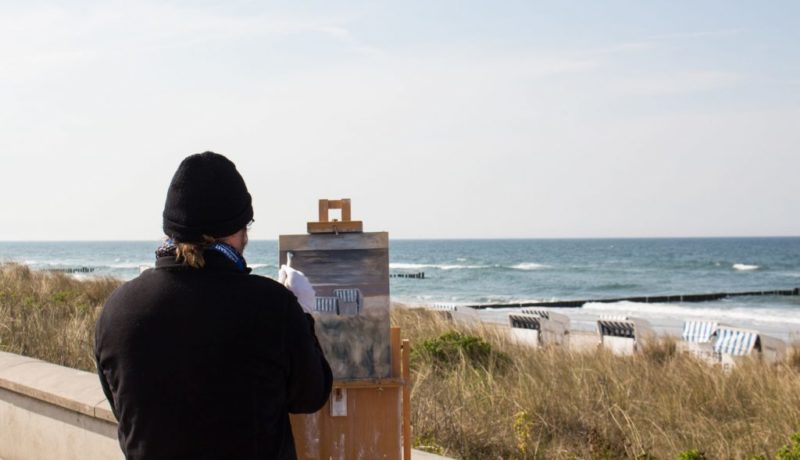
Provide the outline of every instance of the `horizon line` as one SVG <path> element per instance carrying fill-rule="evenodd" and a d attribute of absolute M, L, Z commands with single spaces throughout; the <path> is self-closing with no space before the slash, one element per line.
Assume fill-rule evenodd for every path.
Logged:
<path fill-rule="evenodd" d="M 800 234 L 795 235 L 716 235 L 694 236 L 579 236 L 557 237 L 441 237 L 404 237 L 390 238 L 390 240 L 403 241 L 488 241 L 511 240 L 653 240 L 676 239 L 743 239 L 800 238 Z M 0 243 L 79 243 L 120 242 L 156 242 L 160 239 L 31 239 L 27 240 L 19 239 L 0 240 Z M 264 241 L 277 242 L 279 238 L 250 238 L 249 242 L 260 242 Z"/>

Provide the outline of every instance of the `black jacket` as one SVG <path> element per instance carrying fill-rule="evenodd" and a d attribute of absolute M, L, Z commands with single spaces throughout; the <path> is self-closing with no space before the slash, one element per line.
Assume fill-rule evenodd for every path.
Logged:
<path fill-rule="evenodd" d="M 238 271 L 232 262 L 216 252 L 205 251 L 206 268 L 192 269 L 177 263 L 172 256 L 158 258 L 155 268 L 124 284 L 110 296 L 97 323 L 95 342 L 95 352 L 101 384 L 119 422 L 118 434 L 121 447 L 127 459 L 296 459 L 288 413 L 313 413 L 324 405 L 330 392 L 332 381 L 331 371 L 313 332 L 313 319 L 302 311 L 294 295 L 276 281 Z"/>

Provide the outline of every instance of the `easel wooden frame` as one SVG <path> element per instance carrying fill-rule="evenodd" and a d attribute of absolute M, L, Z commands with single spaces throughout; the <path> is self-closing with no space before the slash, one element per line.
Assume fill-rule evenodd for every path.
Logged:
<path fill-rule="evenodd" d="M 330 400 L 318 413 L 307 415 L 292 415 L 291 419 L 298 460 L 319 460 L 331 458 L 380 458 L 390 460 L 411 460 L 410 379 L 409 359 L 410 355 L 410 341 L 401 339 L 400 329 L 394 326 L 390 331 L 391 367 L 391 377 L 386 379 L 346 381 L 334 381 L 333 392 L 344 389 L 347 393 L 347 416 L 331 416 Z"/>

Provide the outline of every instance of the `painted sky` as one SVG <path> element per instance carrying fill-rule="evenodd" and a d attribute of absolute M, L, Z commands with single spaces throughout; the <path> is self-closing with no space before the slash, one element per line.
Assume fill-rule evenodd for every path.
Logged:
<path fill-rule="evenodd" d="M 274 239 L 279 234 L 304 232 L 305 222 L 316 218 L 316 199 L 351 197 L 354 217 L 365 220 L 365 230 L 385 230 L 400 238 L 731 236 L 800 235 L 800 2 L 557 1 L 249 2 L 227 0 L 182 2 L 0 2 L 0 240 L 157 239 L 161 234 L 161 212 L 168 183 L 182 157 L 210 149 L 224 154 L 236 162 L 254 197 L 256 221 L 251 238 Z"/>

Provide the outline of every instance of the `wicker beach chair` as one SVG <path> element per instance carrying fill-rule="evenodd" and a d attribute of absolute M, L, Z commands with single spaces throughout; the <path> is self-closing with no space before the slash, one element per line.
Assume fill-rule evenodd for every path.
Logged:
<path fill-rule="evenodd" d="M 685 321 L 681 335 L 682 341 L 677 343 L 678 350 L 692 355 L 697 358 L 709 363 L 714 363 L 718 362 L 718 355 L 714 352 L 713 345 L 720 324 L 715 321 Z"/>
<path fill-rule="evenodd" d="M 714 351 L 719 354 L 724 354 L 734 356 L 745 356 L 754 351 L 758 343 L 759 335 L 757 331 L 730 327 L 725 327 L 718 330 L 717 339 L 714 344 Z"/>
<path fill-rule="evenodd" d="M 655 333 L 647 320 L 625 317 L 617 317 L 612 319 L 601 319 L 597 321 L 597 330 L 601 340 L 601 346 L 618 355 L 631 355 L 640 350 L 643 344 L 655 337 Z"/>
<path fill-rule="evenodd" d="M 528 315 L 532 315 L 537 316 L 543 318 L 549 319 L 550 315 L 551 312 L 549 310 L 541 309 L 527 308 L 523 308 L 521 311 L 522 314 Z"/>
<path fill-rule="evenodd" d="M 719 326 L 718 322 L 714 321 L 686 321 L 684 324 L 681 336 L 684 341 L 691 343 L 707 343 L 711 342 L 715 335 Z"/>
<path fill-rule="evenodd" d="M 524 345 L 536 348 L 542 345 L 540 341 L 542 324 L 546 319 L 536 315 L 526 314 L 509 314 L 508 319 L 510 328 L 509 332 L 511 341 L 520 345 Z"/>
<path fill-rule="evenodd" d="M 565 315 L 550 312 L 545 310 L 541 311 L 534 311 L 534 314 L 526 313 L 524 309 L 522 314 L 510 314 L 508 318 L 511 329 L 511 336 L 513 341 L 530 345 L 555 346 L 568 346 L 570 319 Z M 540 314 L 543 311 L 545 315 Z"/>

